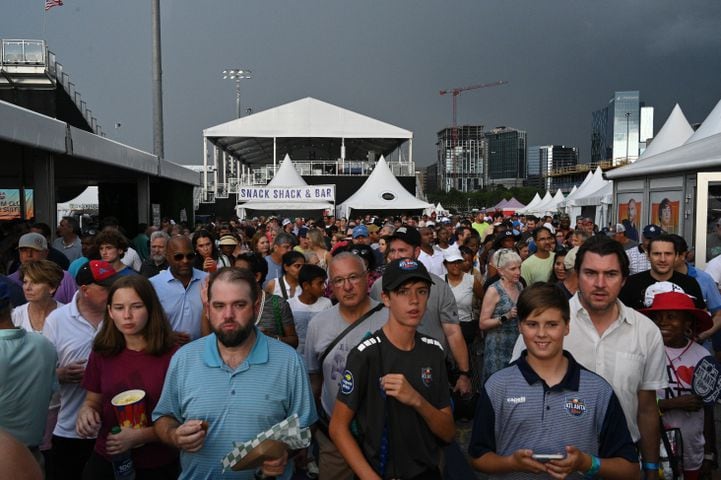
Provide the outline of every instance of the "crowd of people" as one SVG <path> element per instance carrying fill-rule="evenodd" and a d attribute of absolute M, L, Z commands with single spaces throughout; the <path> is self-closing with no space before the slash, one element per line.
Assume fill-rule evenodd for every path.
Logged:
<path fill-rule="evenodd" d="M 28 460 L 34 466 L 24 471 L 51 479 L 114 479 L 114 460 L 131 451 L 136 479 L 294 478 L 349 479 L 355 478 L 464 479 L 477 470 L 496 478 L 574 478 L 657 478 L 664 467 L 687 479 L 708 479 L 717 467 L 713 404 L 704 403 L 693 389 L 693 371 L 699 361 L 721 351 L 721 295 L 717 279 L 694 266 L 686 241 L 656 225 L 644 226 L 638 239 L 622 223 L 599 229 L 590 218 L 538 217 L 481 213 L 466 217 L 419 216 L 297 219 L 270 217 L 231 219 L 191 228 L 166 219 L 158 226 L 139 225 L 131 236 L 110 216 L 99 227 L 82 231 L 73 217 L 61 218 L 54 239 L 47 224 L 20 225 L 3 242 L 0 288 L 0 442 L 26 446 L 10 459 L 0 460 L 0 474 Z M 267 459 L 255 470 L 224 473 L 221 461 L 237 442 L 247 441 L 293 415 L 314 432 L 311 446 Z M 143 390 L 147 419 L 140 425 L 122 425 L 110 400 L 127 390 Z M 665 452 L 671 459 L 663 466 L 659 448 L 668 431 L 678 431 L 684 451 Z M 473 427 L 468 452 L 460 451 L 454 421 L 470 422 Z"/>

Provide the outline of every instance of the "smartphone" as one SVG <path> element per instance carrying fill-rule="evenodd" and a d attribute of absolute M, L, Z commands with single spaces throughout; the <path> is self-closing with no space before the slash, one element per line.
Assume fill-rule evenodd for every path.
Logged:
<path fill-rule="evenodd" d="M 539 462 L 544 463 L 554 460 L 561 460 L 565 458 L 565 456 L 561 454 L 533 454 L 532 457 L 535 460 Z"/>

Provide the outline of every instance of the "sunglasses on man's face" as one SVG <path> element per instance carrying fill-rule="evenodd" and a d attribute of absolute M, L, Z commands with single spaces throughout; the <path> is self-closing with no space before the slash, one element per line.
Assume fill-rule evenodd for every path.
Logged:
<path fill-rule="evenodd" d="M 193 260 L 195 257 L 195 253 L 193 252 L 182 254 L 184 253 L 177 253 L 173 255 L 173 259 L 176 261 L 182 261 L 184 258 L 188 260 Z"/>

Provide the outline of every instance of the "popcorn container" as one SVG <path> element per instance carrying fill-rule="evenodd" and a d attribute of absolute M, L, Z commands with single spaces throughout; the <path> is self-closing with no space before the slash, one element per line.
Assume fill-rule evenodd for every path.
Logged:
<path fill-rule="evenodd" d="M 122 427 L 130 427 L 138 429 L 148 426 L 145 404 L 145 390 L 135 389 L 122 392 L 116 395 L 112 398 L 111 403 L 113 405 L 118 423 Z"/>

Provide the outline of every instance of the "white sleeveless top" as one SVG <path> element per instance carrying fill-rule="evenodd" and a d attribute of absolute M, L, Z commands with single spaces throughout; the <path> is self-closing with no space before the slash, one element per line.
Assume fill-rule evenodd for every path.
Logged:
<path fill-rule="evenodd" d="M 459 319 L 460 322 L 468 322 L 473 320 L 472 309 L 474 278 L 470 273 L 464 273 L 461 282 L 454 287 L 449 284 L 456 300 Z"/>

